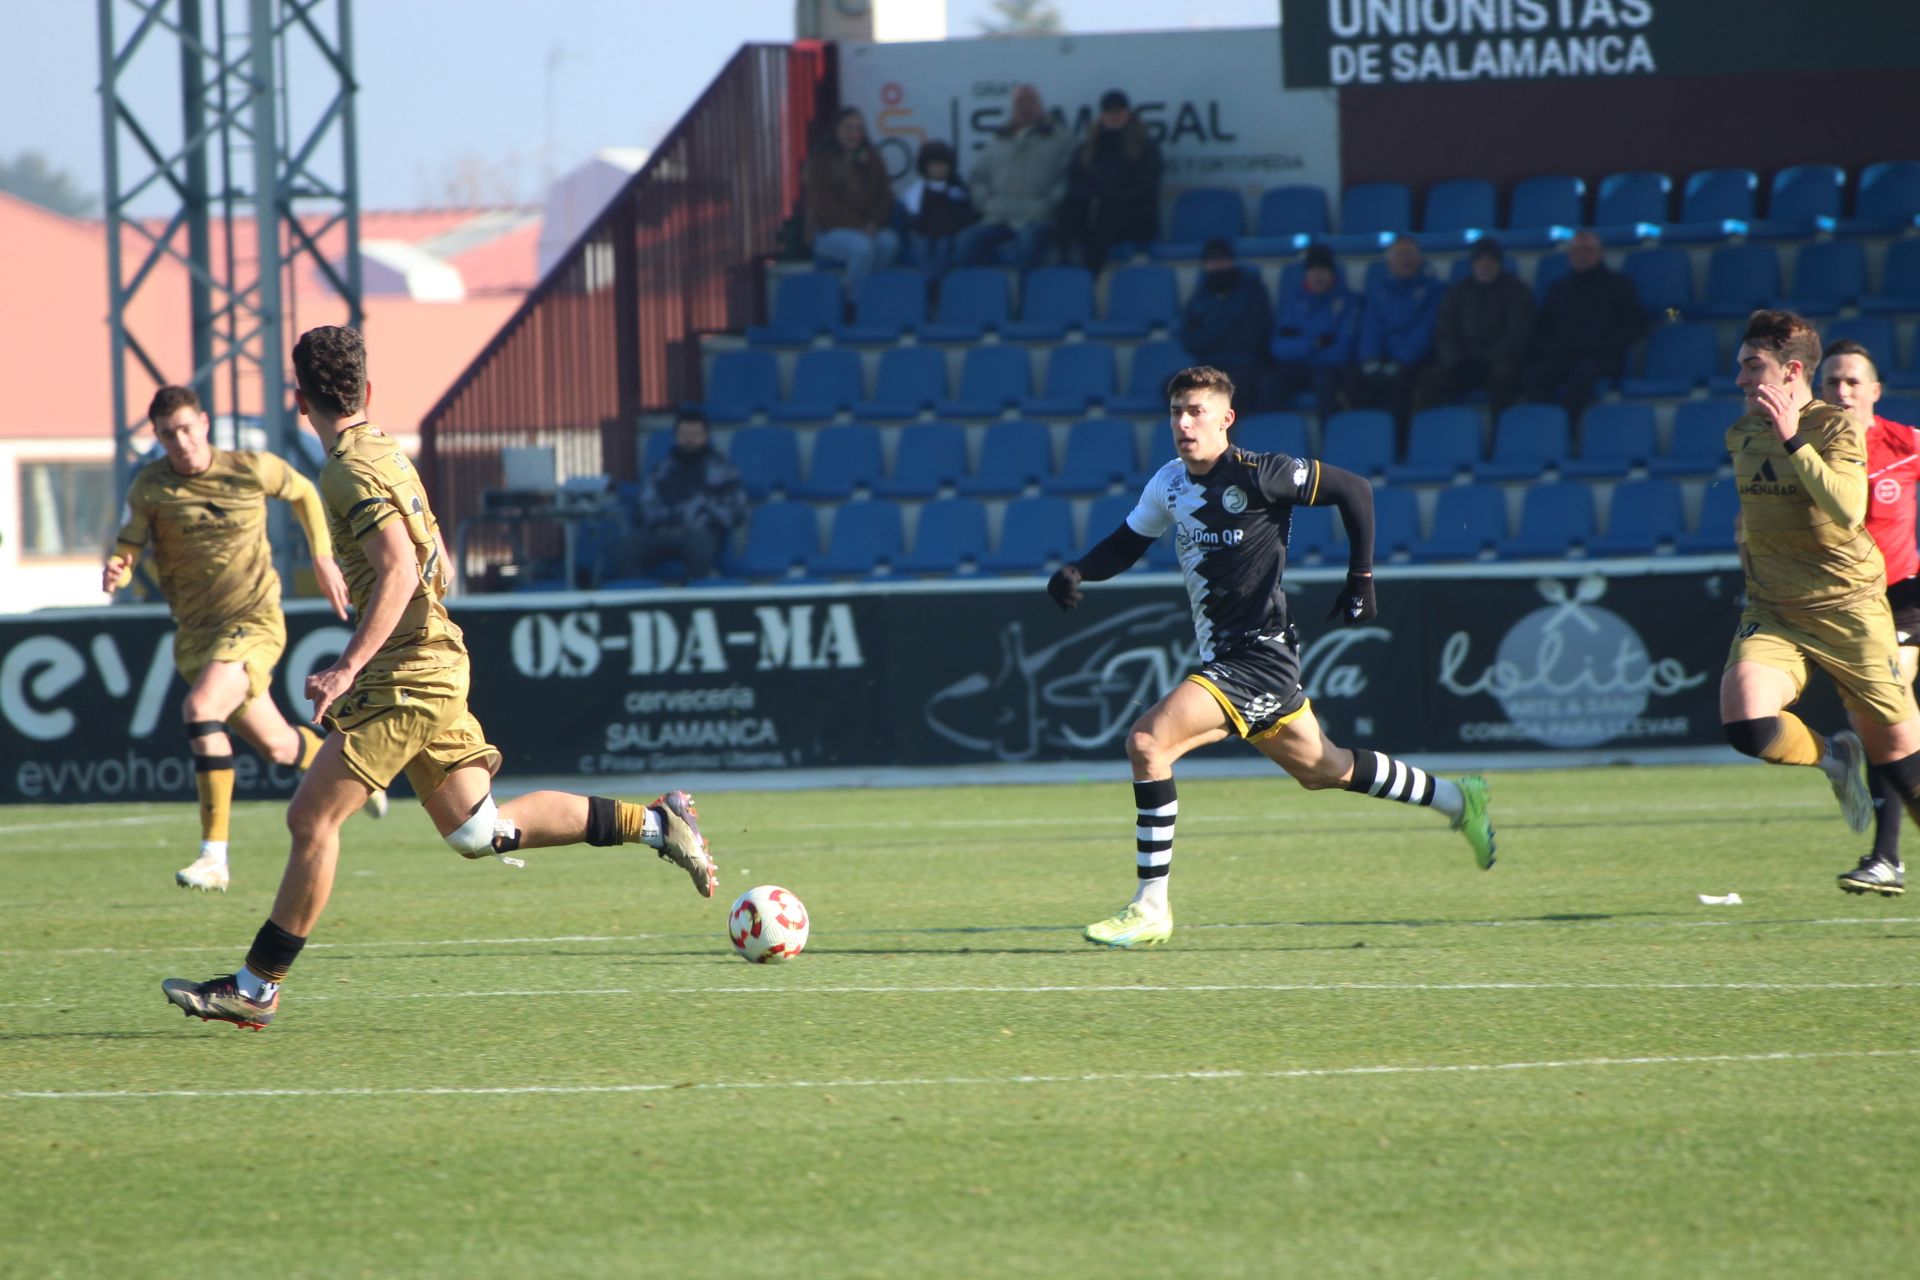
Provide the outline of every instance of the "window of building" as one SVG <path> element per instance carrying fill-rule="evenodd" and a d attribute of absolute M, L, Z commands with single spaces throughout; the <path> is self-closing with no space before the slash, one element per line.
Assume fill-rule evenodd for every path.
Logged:
<path fill-rule="evenodd" d="M 21 519 L 21 555 L 26 556 L 69 557 L 102 555 L 113 530 L 114 481 L 112 465 L 106 461 L 28 461 L 20 464 Z"/>

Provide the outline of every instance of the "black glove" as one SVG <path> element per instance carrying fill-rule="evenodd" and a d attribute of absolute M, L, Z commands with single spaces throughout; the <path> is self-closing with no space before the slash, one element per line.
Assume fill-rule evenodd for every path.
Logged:
<path fill-rule="evenodd" d="M 1371 620 L 1378 614 L 1372 575 L 1349 572 L 1344 585 L 1326 619 L 1348 625 L 1354 625 Z"/>
<path fill-rule="evenodd" d="M 1081 572 L 1076 565 L 1070 563 L 1063 566 L 1053 574 L 1047 585 L 1047 589 L 1054 602 L 1064 611 L 1075 607 L 1083 600 L 1083 593 L 1080 589 L 1082 578 Z"/>

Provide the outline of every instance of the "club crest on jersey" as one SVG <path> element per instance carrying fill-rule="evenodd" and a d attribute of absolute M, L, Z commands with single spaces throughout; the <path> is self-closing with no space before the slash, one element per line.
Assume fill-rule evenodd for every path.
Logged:
<path fill-rule="evenodd" d="M 1902 486 L 1898 479 L 1891 477 L 1883 477 L 1875 482 L 1874 491 L 1874 500 L 1884 503 L 1894 503 L 1900 501 Z"/>
<path fill-rule="evenodd" d="M 1292 474 L 1292 480 L 1296 488 L 1302 488 L 1306 485 L 1309 469 L 1309 463 L 1305 460 L 1296 460 Z"/>
<path fill-rule="evenodd" d="M 1248 501 L 1245 492 L 1237 486 L 1229 486 L 1221 493 L 1221 505 L 1228 514 L 1240 514 L 1246 510 Z"/>

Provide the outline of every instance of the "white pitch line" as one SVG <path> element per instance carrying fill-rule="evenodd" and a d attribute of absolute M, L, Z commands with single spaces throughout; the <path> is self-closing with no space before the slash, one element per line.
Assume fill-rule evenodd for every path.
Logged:
<path fill-rule="evenodd" d="M 136 817 L 102 818 L 92 817 L 42 823 L 0 826 L 0 835 L 10 835 L 28 832 L 67 829 L 83 827 L 112 827 L 147 824 L 155 820 L 155 815 L 144 815 Z"/>
<path fill-rule="evenodd" d="M 1010 1085 L 1214 1081 L 1256 1081 L 1431 1074 L 1457 1074 L 1664 1065 L 1751 1064 L 1792 1061 L 1920 1057 L 1920 1049 L 1900 1049 L 1590 1058 L 1471 1064 L 1395 1064 L 1260 1070 L 1228 1069 L 1160 1072 L 962 1077 L 849 1078 L 832 1080 L 728 1081 L 587 1085 L 426 1086 L 191 1090 L 9 1091 L 3 1096 L 16 1101 L 118 1101 L 176 1099 L 274 1098 L 367 1098 L 437 1096 L 489 1096 L 635 1094 L 677 1091 L 697 1092 L 890 1088 L 997 1087 Z"/>

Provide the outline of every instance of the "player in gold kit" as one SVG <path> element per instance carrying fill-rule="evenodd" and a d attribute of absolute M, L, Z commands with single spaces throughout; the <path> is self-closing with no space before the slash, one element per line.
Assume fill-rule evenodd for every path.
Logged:
<path fill-rule="evenodd" d="M 174 646 L 175 665 L 190 687 L 183 706 L 200 803 L 202 838 L 198 857 L 175 875 L 180 887 L 224 891 L 229 885 L 228 840 L 235 767 L 229 727 L 273 763 L 306 769 L 319 749 L 319 734 L 288 723 L 265 691 L 287 642 L 279 582 L 267 536 L 266 498 L 290 502 L 308 540 L 320 591 L 344 620 L 348 598 L 315 487 L 273 453 L 213 449 L 207 415 L 192 389 L 167 385 L 154 394 L 148 414 L 166 456 L 141 469 L 128 491 L 126 521 L 103 568 L 102 588 L 109 594 L 125 585 L 142 550 L 151 543 L 154 571 L 177 628 Z M 386 810 L 384 791 L 369 803 L 376 816 Z"/>
<path fill-rule="evenodd" d="M 445 546 L 421 481 L 403 453 L 366 415 L 371 393 L 361 335 L 355 330 L 327 325 L 304 333 L 293 351 L 298 403 L 330 451 L 318 486 L 359 623 L 338 663 L 307 678 L 316 718 L 332 728 L 287 811 L 293 846 L 275 902 L 238 972 L 200 983 L 168 978 L 162 992 L 184 1014 L 258 1028 L 274 1019 L 279 987 L 327 904 L 335 874 L 341 824 L 376 790 L 404 771 L 443 839 L 467 859 L 494 857 L 518 866 L 514 851 L 584 842 L 593 846 L 644 843 L 690 874 L 698 893 L 712 897 L 718 878 L 687 794 L 671 790 L 650 806 L 556 791 L 532 792 L 496 806 L 491 782 L 503 759 L 466 705 L 471 667 L 461 633 L 441 602 L 451 576 Z"/>

